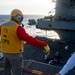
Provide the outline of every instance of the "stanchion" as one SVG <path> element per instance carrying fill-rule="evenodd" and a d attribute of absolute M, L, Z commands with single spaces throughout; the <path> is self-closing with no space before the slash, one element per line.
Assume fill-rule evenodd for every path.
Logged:
<path fill-rule="evenodd" d="M 54 75 L 52 74 L 46 73 L 41 71 L 35 70 L 28 68 L 23 68 L 24 71 L 31 73 L 38 75 Z"/>

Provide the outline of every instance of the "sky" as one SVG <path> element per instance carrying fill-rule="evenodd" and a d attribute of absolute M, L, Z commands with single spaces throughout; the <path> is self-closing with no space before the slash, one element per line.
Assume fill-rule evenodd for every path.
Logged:
<path fill-rule="evenodd" d="M 37 15 L 35 14 L 40 15 L 44 15 L 48 14 L 49 11 L 53 9 L 55 4 L 50 1 L 52 0 L 0 0 L 0 15 L 3 14 L 8 14 L 9 15 L 13 9 L 19 9 L 25 14 L 32 14 Z"/>

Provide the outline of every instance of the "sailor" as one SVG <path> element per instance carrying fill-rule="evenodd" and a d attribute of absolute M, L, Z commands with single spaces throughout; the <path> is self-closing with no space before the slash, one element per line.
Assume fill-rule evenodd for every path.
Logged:
<path fill-rule="evenodd" d="M 68 60 L 66 64 L 65 64 L 60 72 L 54 75 L 64 75 L 68 73 L 68 71 L 69 71 L 75 67 L 75 51 Z"/>
<path fill-rule="evenodd" d="M 38 47 L 41 47 L 45 50 L 43 51 L 49 54 L 50 52 L 50 48 L 46 42 L 39 40 L 33 37 L 26 33 L 25 29 L 21 26 L 20 26 L 24 18 L 24 16 L 22 12 L 18 9 L 14 9 L 11 13 L 10 18 L 11 16 L 11 20 L 1 25 L 1 47 L 2 47 L 1 51 L 3 52 L 5 64 L 5 75 L 12 75 L 10 74 L 17 75 L 22 75 L 22 68 L 23 58 L 22 53 L 24 49 L 24 41 L 25 41 L 30 44 Z"/>

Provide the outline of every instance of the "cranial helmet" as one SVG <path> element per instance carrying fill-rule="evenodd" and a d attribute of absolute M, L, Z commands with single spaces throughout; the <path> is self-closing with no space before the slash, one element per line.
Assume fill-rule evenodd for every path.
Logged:
<path fill-rule="evenodd" d="M 21 23 L 23 20 L 23 13 L 18 9 L 14 9 L 11 13 L 11 19 L 16 21 L 17 23 Z"/>

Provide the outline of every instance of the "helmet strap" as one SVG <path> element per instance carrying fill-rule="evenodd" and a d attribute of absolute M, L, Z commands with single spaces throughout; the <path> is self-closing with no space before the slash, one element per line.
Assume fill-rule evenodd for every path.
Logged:
<path fill-rule="evenodd" d="M 18 15 L 12 17 L 11 19 L 15 21 L 20 24 L 23 20 L 23 16 L 22 16 L 18 14 Z"/>

